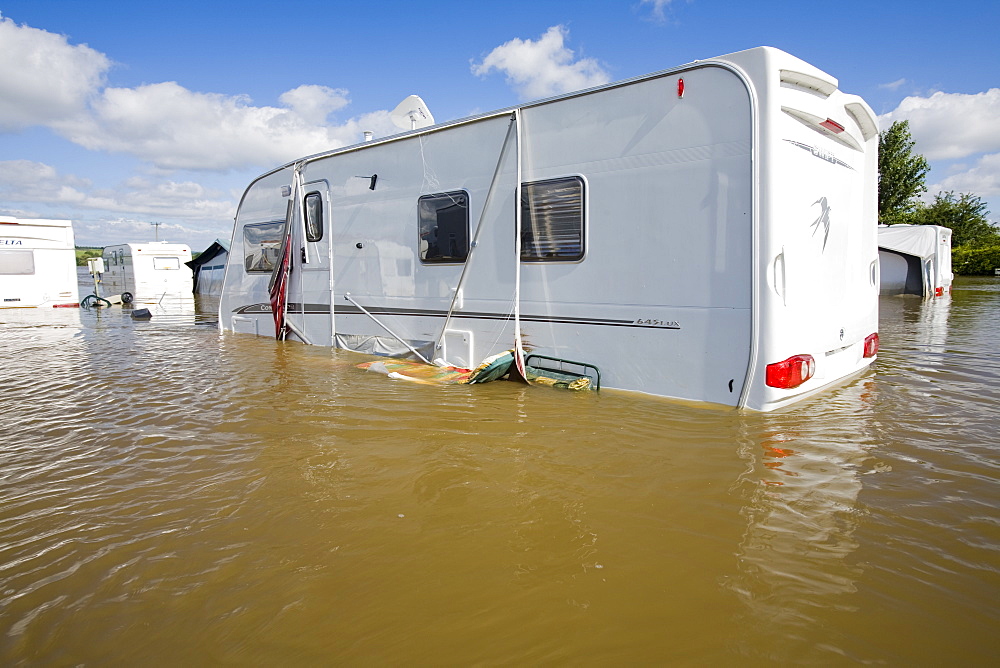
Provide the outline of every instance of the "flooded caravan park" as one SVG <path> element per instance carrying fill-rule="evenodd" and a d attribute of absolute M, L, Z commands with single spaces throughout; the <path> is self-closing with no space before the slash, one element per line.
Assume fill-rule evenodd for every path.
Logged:
<path fill-rule="evenodd" d="M 986 664 L 1000 649 L 1000 355 L 997 343 L 1000 279 L 959 279 L 950 298 L 881 298 L 881 353 L 873 370 L 834 391 L 772 414 L 742 413 L 606 392 L 574 394 L 501 382 L 478 387 L 403 384 L 356 368 L 361 355 L 218 332 L 209 307 L 153 311 L 152 321 L 135 322 L 121 309 L 0 310 L 0 354 L 5 370 L 0 406 L 0 661 L 6 665 L 292 664 L 297 665 L 588 665 L 833 663 Z"/>

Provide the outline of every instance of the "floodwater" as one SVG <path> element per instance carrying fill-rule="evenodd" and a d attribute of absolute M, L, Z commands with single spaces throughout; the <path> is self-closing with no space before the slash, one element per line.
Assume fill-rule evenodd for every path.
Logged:
<path fill-rule="evenodd" d="M 0 355 L 4 369 L 0 413 L 0 662 L 4 665 L 514 665 L 795 664 L 987 665 L 1000 653 L 1000 357 L 997 344 L 1000 279 L 959 279 L 950 298 L 882 298 L 880 356 L 873 370 L 843 386 L 777 414 L 748 414 L 617 394 L 575 394 L 505 382 L 481 386 L 424 386 L 356 369 L 363 356 L 217 331 L 206 303 L 190 310 L 154 306 L 151 321 L 132 321 L 126 308 L 0 311 Z"/>

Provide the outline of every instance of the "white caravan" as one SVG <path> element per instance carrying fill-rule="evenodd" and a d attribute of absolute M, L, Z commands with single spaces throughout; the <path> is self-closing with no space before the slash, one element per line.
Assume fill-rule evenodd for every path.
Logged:
<path fill-rule="evenodd" d="M 0 308 L 51 307 L 78 307 L 79 297 L 73 227 L 70 220 L 24 219 L 0 215 Z"/>
<path fill-rule="evenodd" d="M 102 296 L 120 295 L 123 303 L 158 303 L 166 296 L 192 298 L 193 280 L 192 270 L 186 263 L 191 260 L 191 251 L 188 245 L 157 241 L 141 243 L 128 243 L 108 246 L 103 249 L 104 273 L 101 278 Z"/>
<path fill-rule="evenodd" d="M 879 225 L 878 230 L 878 241 L 880 265 L 880 292 L 887 295 L 912 294 L 926 297 L 941 296 L 950 292 L 954 276 L 952 271 L 951 256 L 952 230 L 946 227 L 931 225 Z"/>
<path fill-rule="evenodd" d="M 763 47 L 685 65 L 679 68 L 302 158 L 258 177 L 243 195 L 236 218 L 219 315 L 220 328 L 376 354 L 409 355 L 466 368 L 511 349 L 519 371 L 549 365 L 587 376 L 598 386 L 765 411 L 784 406 L 868 367 L 877 352 L 878 261 L 876 245 L 877 119 L 862 98 L 840 92 L 836 78 L 779 50 Z"/>

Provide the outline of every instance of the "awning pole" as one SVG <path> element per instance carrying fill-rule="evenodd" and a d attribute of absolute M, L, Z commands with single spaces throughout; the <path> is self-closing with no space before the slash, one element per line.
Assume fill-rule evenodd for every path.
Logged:
<path fill-rule="evenodd" d="M 407 342 L 399 336 L 353 299 L 351 298 L 350 293 L 345 293 L 344 297 L 371 319 L 394 338 L 401 343 L 412 353 L 417 356 L 420 360 L 429 365 L 434 365 L 429 361 Z"/>

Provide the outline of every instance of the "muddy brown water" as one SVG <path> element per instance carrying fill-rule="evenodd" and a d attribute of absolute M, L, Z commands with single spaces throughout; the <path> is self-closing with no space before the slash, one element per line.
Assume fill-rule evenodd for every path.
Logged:
<path fill-rule="evenodd" d="M 356 369 L 360 355 L 218 332 L 208 303 L 173 309 L 154 307 L 151 321 L 132 321 L 126 309 L 0 310 L 0 421 L 0 662 L 6 665 L 506 665 L 803 664 L 985 665 L 1000 652 L 1000 279 L 959 279 L 950 298 L 881 298 L 881 351 L 874 369 L 840 387 L 777 414 L 751 414 L 606 392 L 577 394 L 504 382 L 474 387 L 413 385 Z"/>

